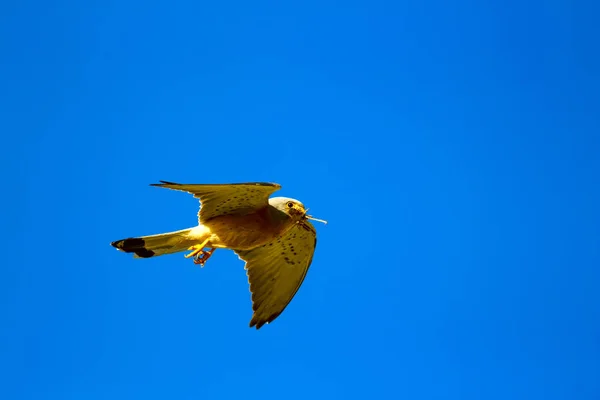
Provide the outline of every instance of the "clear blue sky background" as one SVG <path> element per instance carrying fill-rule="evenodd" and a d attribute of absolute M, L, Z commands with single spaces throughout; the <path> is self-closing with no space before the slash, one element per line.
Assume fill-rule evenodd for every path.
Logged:
<path fill-rule="evenodd" d="M 600 75 L 598 5 L 567 1 L 446 2 L 441 0 L 398 2 L 362 1 L 330 2 L 149 2 L 124 0 L 108 2 L 20 1 L 0 5 L 0 83 L 2 202 L 2 277 L 0 281 L 0 397 L 4 399 L 367 399 L 600 399 L 600 211 Z M 198 202 L 186 195 L 147 186 L 161 179 L 190 183 L 272 181 L 283 184 L 280 194 L 297 198 L 331 224 L 318 226 L 319 244 L 305 284 L 279 319 L 257 332 L 247 327 L 251 314 L 250 296 L 242 262 L 231 252 L 218 250 L 203 270 L 178 255 L 138 261 L 109 247 L 111 240 L 193 226 Z"/>

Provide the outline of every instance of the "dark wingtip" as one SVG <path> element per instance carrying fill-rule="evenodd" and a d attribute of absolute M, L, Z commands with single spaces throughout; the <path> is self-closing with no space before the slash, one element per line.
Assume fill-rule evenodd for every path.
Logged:
<path fill-rule="evenodd" d="M 254 322 L 250 324 L 250 328 L 255 328 L 256 330 L 260 330 L 260 329 L 264 324 L 264 322 L 260 322 L 258 323 Z"/>
<path fill-rule="evenodd" d="M 263 326 L 266 324 L 269 324 L 273 322 L 281 313 L 282 312 L 273 313 L 270 317 L 265 320 L 257 320 L 253 317 L 249 325 L 250 328 L 255 327 L 256 330 L 258 330 Z"/>
<path fill-rule="evenodd" d="M 259 328 L 263 325 L 261 323 L 257 323 L 257 320 L 254 318 L 252 318 L 249 324 L 249 327 L 252 328 L 254 327 L 256 330 L 261 329 Z"/>
<path fill-rule="evenodd" d="M 163 187 L 165 185 L 178 185 L 177 183 L 161 180 L 160 179 L 159 183 L 154 183 L 150 184 L 150 186 L 161 187 Z"/>

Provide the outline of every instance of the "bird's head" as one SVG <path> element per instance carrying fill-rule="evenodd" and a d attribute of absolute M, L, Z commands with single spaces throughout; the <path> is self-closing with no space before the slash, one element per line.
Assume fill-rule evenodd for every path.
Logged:
<path fill-rule="evenodd" d="M 274 197 L 269 199 L 269 204 L 278 210 L 286 214 L 295 221 L 307 220 L 312 220 L 325 223 L 326 224 L 327 222 L 323 220 L 315 218 L 307 214 L 308 209 L 299 201 L 294 199 L 283 197 Z"/>

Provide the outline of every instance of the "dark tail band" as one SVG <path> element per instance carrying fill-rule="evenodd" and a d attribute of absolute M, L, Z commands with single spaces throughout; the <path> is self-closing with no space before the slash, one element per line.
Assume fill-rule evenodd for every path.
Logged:
<path fill-rule="evenodd" d="M 145 240 L 141 238 L 128 238 L 126 239 L 119 240 L 111 243 L 111 247 L 112 246 L 118 249 L 127 253 L 135 253 L 138 257 L 143 258 L 149 258 L 155 255 L 155 252 L 146 248 L 145 245 Z"/>

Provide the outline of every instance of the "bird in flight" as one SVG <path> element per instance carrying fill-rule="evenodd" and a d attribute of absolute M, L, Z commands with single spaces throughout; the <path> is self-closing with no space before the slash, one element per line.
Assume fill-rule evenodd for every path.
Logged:
<path fill-rule="evenodd" d="M 244 261 L 250 287 L 253 313 L 249 326 L 258 329 L 276 319 L 284 310 L 295 295 L 302 283 L 311 264 L 316 246 L 316 230 L 309 220 L 328 223 L 307 214 L 308 209 L 298 200 L 284 197 L 269 197 L 282 186 L 278 184 L 258 182 L 226 184 L 183 184 L 162 181 L 151 185 L 164 188 L 186 192 L 199 199 L 198 226 L 177 231 L 147 236 L 133 237 L 115 241 L 110 244 L 121 251 L 134 254 L 134 258 L 146 258 L 186 251 L 185 258 L 193 258 L 194 263 L 203 266 L 217 248 L 231 249 Z"/>

